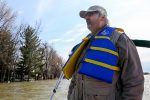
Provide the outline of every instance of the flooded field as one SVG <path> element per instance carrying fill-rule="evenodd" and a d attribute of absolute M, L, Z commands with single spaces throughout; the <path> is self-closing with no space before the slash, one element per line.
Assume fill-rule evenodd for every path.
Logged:
<path fill-rule="evenodd" d="M 56 82 L 56 80 L 47 80 L 45 81 L 41 81 L 25 82 L 8 83 L 0 83 L 0 100 L 49 100 L 52 93 L 52 91 Z M 54 95 L 54 100 L 68 100 L 66 99 L 69 83 L 71 81 L 66 80 L 63 80 L 55 96 Z M 143 100 L 149 100 L 150 96 L 150 75 L 146 75 L 148 76 L 145 76 L 145 87 Z"/>
<path fill-rule="evenodd" d="M 1 83 L 0 86 L 0 100 L 49 100 L 52 93 L 53 88 L 56 82 L 56 80 L 48 80 L 44 81 L 40 81 L 26 82 L 7 83 Z M 66 96 L 68 87 L 69 81 L 66 80 L 61 83 L 66 85 L 63 85 L 63 88 L 61 84 L 60 86 L 57 92 L 59 92 L 54 96 L 54 100 L 66 100 Z"/>

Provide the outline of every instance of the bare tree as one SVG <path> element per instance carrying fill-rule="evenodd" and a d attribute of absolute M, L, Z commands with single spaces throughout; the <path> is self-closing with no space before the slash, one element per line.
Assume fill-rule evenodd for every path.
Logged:
<path fill-rule="evenodd" d="M 16 14 L 13 12 L 12 11 L 7 5 L 7 3 L 3 1 L 0 1 L 0 30 L 10 31 L 12 29 L 13 25 L 13 23 L 14 23 L 16 18 Z"/>
<path fill-rule="evenodd" d="M 62 67 L 64 63 L 64 62 L 63 58 L 58 55 L 56 51 L 53 47 L 53 46 L 48 45 L 46 42 L 45 44 L 42 45 L 44 45 L 45 53 L 44 57 L 45 59 L 44 58 L 45 63 L 44 72 L 44 79 L 55 78 L 60 76 L 60 74 Z"/>
<path fill-rule="evenodd" d="M 11 9 L 7 6 L 6 2 L 2 1 L 0 1 L 0 81 L 2 82 L 6 80 L 9 81 L 10 79 L 11 74 L 10 73 L 13 69 L 15 53 L 16 53 L 15 48 L 17 47 L 15 47 L 17 42 L 16 41 L 16 36 L 13 37 L 13 32 L 12 30 L 14 25 L 13 25 L 15 21 L 16 15 L 15 17 L 15 13 L 13 13 Z"/>

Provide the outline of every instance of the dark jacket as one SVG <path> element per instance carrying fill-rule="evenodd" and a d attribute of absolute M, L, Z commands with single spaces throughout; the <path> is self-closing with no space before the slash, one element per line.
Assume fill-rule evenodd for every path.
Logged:
<path fill-rule="evenodd" d="M 104 81 L 97 80 L 95 79 L 84 75 L 78 74 L 78 70 L 75 72 L 73 76 L 69 87 L 68 96 L 68 100 L 142 100 L 142 97 L 144 89 L 144 79 L 143 72 L 140 60 L 137 51 L 136 47 L 132 41 L 123 33 L 120 36 L 120 33 L 116 31 L 112 34 L 111 39 L 111 41 L 115 44 L 118 50 L 119 56 L 118 66 L 122 69 L 121 70 L 120 72 L 115 72 L 114 76 L 113 77 L 113 82 L 112 84 L 104 82 Z M 81 67 L 80 61 L 84 56 L 86 53 L 86 48 L 82 53 L 79 60 L 78 61 L 76 66 L 79 68 Z M 87 46 L 88 48 L 91 40 Z"/>

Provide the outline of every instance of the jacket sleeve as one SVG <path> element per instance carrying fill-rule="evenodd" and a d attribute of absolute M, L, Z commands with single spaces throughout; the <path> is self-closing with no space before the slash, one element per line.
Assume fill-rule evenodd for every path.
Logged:
<path fill-rule="evenodd" d="M 117 43 L 119 54 L 119 60 L 120 64 L 119 64 L 121 68 L 122 69 L 120 79 L 122 88 L 121 86 L 122 93 L 121 91 L 121 97 L 122 99 L 120 100 L 142 100 L 142 97 L 144 89 L 144 77 L 142 68 L 140 60 L 136 47 L 132 41 L 123 33 L 119 38 Z"/>

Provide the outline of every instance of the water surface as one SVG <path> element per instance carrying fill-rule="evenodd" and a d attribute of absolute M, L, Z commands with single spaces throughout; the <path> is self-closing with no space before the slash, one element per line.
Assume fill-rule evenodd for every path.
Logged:
<path fill-rule="evenodd" d="M 56 80 L 44 80 L 40 81 L 24 82 L 5 83 L 0 83 L 0 100 L 49 100 L 52 93 L 52 91 L 56 83 Z M 67 94 L 68 88 L 70 81 L 64 79 L 60 85 L 58 89 L 56 94 L 55 95 L 53 100 L 67 100 Z M 150 75 L 146 75 L 145 78 L 145 84 L 143 100 L 150 100 L 149 97 L 150 99 Z"/>

